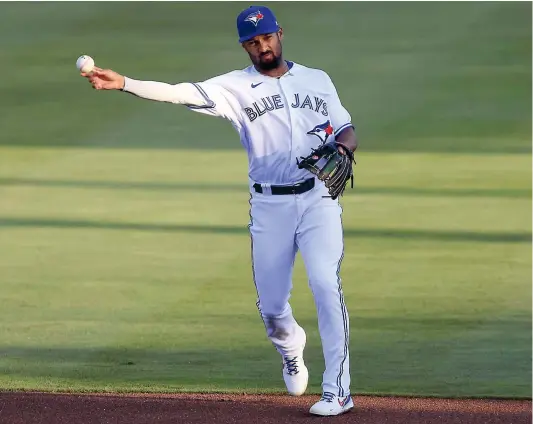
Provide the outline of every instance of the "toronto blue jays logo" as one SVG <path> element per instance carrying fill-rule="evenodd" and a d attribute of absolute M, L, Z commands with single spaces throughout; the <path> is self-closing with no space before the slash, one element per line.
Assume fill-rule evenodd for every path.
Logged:
<path fill-rule="evenodd" d="M 307 134 L 314 135 L 318 137 L 321 141 L 323 145 L 327 140 L 329 136 L 333 134 L 333 128 L 329 120 L 327 120 L 327 121 L 314 127 L 313 129 L 307 132 Z"/>
<path fill-rule="evenodd" d="M 249 14 L 244 20 L 250 22 L 256 26 L 256 28 L 260 20 L 264 19 L 264 15 L 259 11 Z"/>

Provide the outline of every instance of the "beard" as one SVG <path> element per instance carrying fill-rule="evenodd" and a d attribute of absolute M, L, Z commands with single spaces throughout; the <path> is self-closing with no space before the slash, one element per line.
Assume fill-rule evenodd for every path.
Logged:
<path fill-rule="evenodd" d="M 277 57 L 273 52 L 269 52 L 261 55 L 255 65 L 261 69 L 266 71 L 270 70 L 275 69 L 281 65 L 281 61 L 282 57 L 281 52 Z"/>

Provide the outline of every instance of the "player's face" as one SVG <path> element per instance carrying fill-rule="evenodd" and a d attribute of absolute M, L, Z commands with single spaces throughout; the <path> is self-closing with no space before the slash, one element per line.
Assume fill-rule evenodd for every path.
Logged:
<path fill-rule="evenodd" d="M 264 70 L 271 70 L 277 68 L 282 63 L 282 47 L 281 43 L 282 37 L 282 29 L 276 33 L 265 34 L 254 37 L 254 38 L 243 43 L 243 47 L 247 52 L 253 64 L 258 68 Z"/>

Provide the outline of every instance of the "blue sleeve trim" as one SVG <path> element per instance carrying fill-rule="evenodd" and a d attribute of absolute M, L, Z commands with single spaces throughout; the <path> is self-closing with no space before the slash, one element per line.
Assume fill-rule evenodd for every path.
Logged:
<path fill-rule="evenodd" d="M 335 132 L 335 136 L 336 136 L 345 129 L 349 127 L 355 128 L 352 123 L 347 123 L 343 125 L 336 131 Z"/>
<path fill-rule="evenodd" d="M 203 106 L 189 105 L 185 105 L 191 109 L 211 109 L 216 107 L 216 105 L 214 101 L 213 102 L 199 84 L 195 83 L 192 83 L 204 98 L 206 100 L 207 104 L 208 105 Z"/>

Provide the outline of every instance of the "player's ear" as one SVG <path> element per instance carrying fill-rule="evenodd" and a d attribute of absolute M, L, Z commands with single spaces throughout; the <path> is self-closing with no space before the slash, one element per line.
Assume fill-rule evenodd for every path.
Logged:
<path fill-rule="evenodd" d="M 283 39 L 283 30 L 280 26 L 278 32 L 278 34 L 279 40 L 282 41 Z"/>

